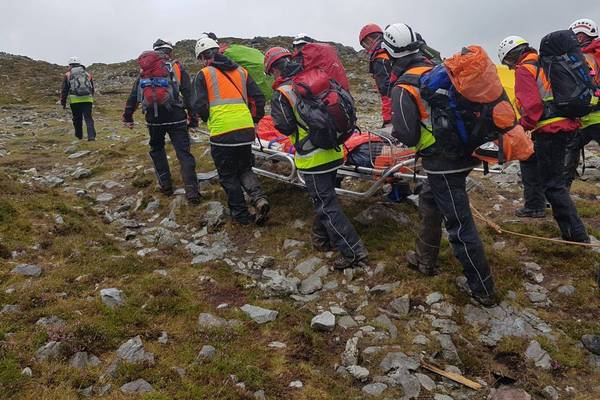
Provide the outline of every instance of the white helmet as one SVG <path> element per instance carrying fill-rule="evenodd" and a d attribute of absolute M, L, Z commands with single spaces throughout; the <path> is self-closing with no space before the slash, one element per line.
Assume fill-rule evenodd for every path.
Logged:
<path fill-rule="evenodd" d="M 524 44 L 529 46 L 529 43 L 523 38 L 519 36 L 514 36 L 514 35 L 506 38 L 501 42 L 498 48 L 498 57 L 501 63 L 503 62 L 508 53 L 519 46 Z"/>
<path fill-rule="evenodd" d="M 219 46 L 217 42 L 206 35 L 204 35 L 199 39 L 197 40 L 195 48 L 195 54 L 197 59 L 200 55 L 200 54 L 208 50 L 212 49 L 219 48 Z"/>
<path fill-rule="evenodd" d="M 393 58 L 400 58 L 412 54 L 418 53 L 418 40 L 415 32 L 407 25 L 403 23 L 397 23 L 395 24 L 389 25 L 384 29 L 383 37 L 382 48 L 386 50 Z"/>
<path fill-rule="evenodd" d="M 314 40 L 307 35 L 308 34 L 301 32 L 303 33 L 298 33 L 294 38 L 293 42 L 291 43 L 295 46 L 301 44 L 307 44 L 313 42 Z"/>
<path fill-rule="evenodd" d="M 595 38 L 599 38 L 598 26 L 594 20 L 588 19 L 578 19 L 572 23 L 569 29 L 576 34 L 583 33 L 590 37 Z"/>
<path fill-rule="evenodd" d="M 74 64 L 80 64 L 80 60 L 79 57 L 75 56 L 69 58 L 69 65 Z"/>

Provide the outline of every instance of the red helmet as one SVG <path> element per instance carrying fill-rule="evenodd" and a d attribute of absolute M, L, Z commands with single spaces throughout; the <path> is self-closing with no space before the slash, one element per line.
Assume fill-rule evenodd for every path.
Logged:
<path fill-rule="evenodd" d="M 265 74 L 269 74 L 274 63 L 279 60 L 285 57 L 292 57 L 291 53 L 288 49 L 281 47 L 271 47 L 265 54 L 264 60 L 264 64 Z"/>
<path fill-rule="evenodd" d="M 372 23 L 364 26 L 361 30 L 359 34 L 359 43 L 362 43 L 367 36 L 373 33 L 379 33 L 383 34 L 383 30 L 382 29 L 379 25 Z"/>

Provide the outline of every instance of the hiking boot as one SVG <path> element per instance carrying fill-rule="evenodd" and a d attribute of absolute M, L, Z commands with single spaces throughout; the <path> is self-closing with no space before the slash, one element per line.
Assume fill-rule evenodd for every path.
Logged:
<path fill-rule="evenodd" d="M 161 193 L 166 196 L 169 196 L 173 195 L 174 192 L 172 187 L 167 187 L 157 186 L 157 191 Z"/>
<path fill-rule="evenodd" d="M 488 308 L 494 307 L 498 305 L 500 303 L 496 294 L 486 295 L 479 295 L 473 294 L 472 296 L 473 300 L 474 300 L 482 306 Z"/>
<path fill-rule="evenodd" d="M 196 205 L 200 204 L 202 200 L 202 198 L 199 194 L 198 196 L 187 197 L 186 200 L 187 200 L 189 204 Z"/>
<path fill-rule="evenodd" d="M 86 140 L 91 141 L 95 141 L 96 140 L 95 137 L 88 137 L 88 139 Z"/>
<path fill-rule="evenodd" d="M 516 210 L 515 213 L 516 216 L 522 218 L 544 218 L 546 217 L 546 213 L 545 209 L 531 209 L 524 207 L 523 207 Z"/>
<path fill-rule="evenodd" d="M 268 214 L 270 210 L 270 205 L 268 201 L 264 198 L 260 198 L 256 203 L 255 207 L 257 212 L 255 218 L 255 224 L 259 226 L 261 226 L 265 224 L 268 218 Z"/>
<path fill-rule="evenodd" d="M 421 263 L 418 261 L 416 252 L 411 250 L 406 253 L 406 260 L 408 263 L 408 267 L 427 276 L 435 276 L 440 274 L 439 270 L 436 266 L 431 266 Z"/>
<path fill-rule="evenodd" d="M 255 215 L 249 213 L 246 215 L 237 217 L 233 217 L 232 220 L 235 223 L 240 224 L 245 226 L 254 223 L 256 218 Z"/>
<path fill-rule="evenodd" d="M 332 265 L 334 269 L 339 270 L 344 270 L 348 268 L 364 268 L 368 266 L 367 261 L 367 257 L 365 256 L 356 260 L 350 260 L 342 256 L 341 256 L 333 261 Z"/>
<path fill-rule="evenodd" d="M 313 239 L 312 242 L 312 247 L 317 251 L 325 253 L 334 250 L 334 248 L 330 243 L 329 241 L 325 241 Z"/>

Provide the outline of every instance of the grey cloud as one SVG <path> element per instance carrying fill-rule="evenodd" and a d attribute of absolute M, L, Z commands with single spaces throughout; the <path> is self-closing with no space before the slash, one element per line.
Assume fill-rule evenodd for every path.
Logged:
<path fill-rule="evenodd" d="M 217 35 L 244 37 L 285 35 L 291 36 L 301 31 L 321 40 L 337 41 L 354 47 L 358 46 L 357 35 L 363 24 L 374 21 L 382 25 L 397 22 L 406 22 L 422 34 L 432 46 L 448 56 L 468 44 L 482 44 L 494 57 L 497 45 L 506 35 L 517 34 L 529 39 L 536 47 L 544 34 L 557 29 L 565 29 L 575 18 L 588 17 L 600 20 L 600 3 L 596 0 L 581 0 L 574 2 L 555 0 L 503 0 L 499 1 L 479 0 L 382 0 L 378 1 L 332 0 L 199 1 L 185 0 L 104 0 L 88 1 L 31 0 L 9 1 L 0 1 L 0 50 L 64 64 L 70 55 L 78 55 L 84 63 L 122 61 L 133 58 L 141 51 L 147 49 L 158 36 L 175 41 L 197 38 L 202 31 L 214 31 Z"/>

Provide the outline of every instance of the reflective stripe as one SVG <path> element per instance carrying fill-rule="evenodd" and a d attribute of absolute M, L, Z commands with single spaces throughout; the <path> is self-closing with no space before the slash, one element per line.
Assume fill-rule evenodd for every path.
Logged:
<path fill-rule="evenodd" d="M 290 140 L 297 150 L 294 156 L 295 165 L 300 170 L 312 170 L 321 166 L 329 164 L 343 159 L 343 151 L 338 151 L 334 149 L 327 149 L 315 148 L 308 152 L 301 155 L 297 146 L 297 139 L 301 142 L 308 136 L 308 132 L 299 126 L 299 122 L 305 125 L 298 112 L 296 107 L 297 101 L 297 96 L 293 91 L 291 85 L 287 84 L 279 87 L 277 90 L 284 95 L 292 107 L 296 121 L 298 135 L 291 135 Z M 319 171 L 320 174 L 326 171 Z"/>
<path fill-rule="evenodd" d="M 224 72 L 214 67 L 208 66 L 201 71 L 205 78 L 207 90 L 209 106 L 209 115 L 208 126 L 211 137 L 227 134 L 227 133 L 244 129 L 254 129 L 254 124 L 251 113 L 247 104 L 247 73 L 243 68 L 239 67 L 236 72 L 232 71 Z"/>
<path fill-rule="evenodd" d="M 422 99 L 419 88 L 406 83 L 402 83 L 398 85 L 410 93 L 418 106 L 421 122 L 424 126 L 421 127 L 421 134 L 418 142 L 416 146 L 412 147 L 416 152 L 426 149 L 435 143 L 435 138 L 432 132 L 431 109 L 430 105 Z M 402 76 L 411 75 L 415 75 L 419 77 L 428 72 L 433 68 L 431 67 L 414 67 L 416 68 L 411 68 L 405 72 Z"/>
<path fill-rule="evenodd" d="M 213 106 L 229 104 L 245 104 L 245 101 L 242 99 L 219 99 L 210 103 L 212 107 Z"/>

